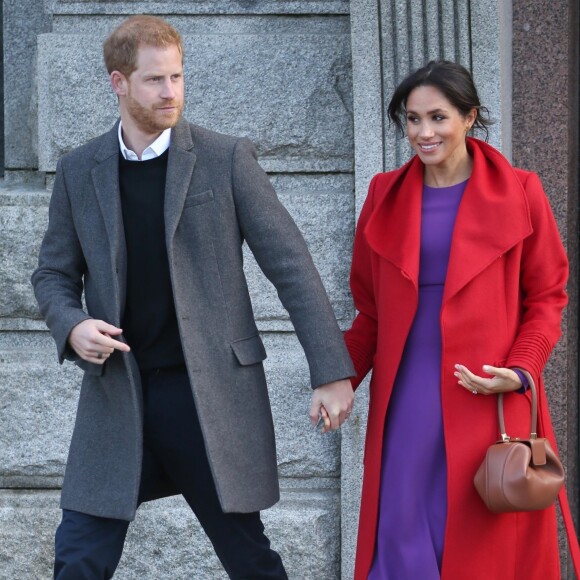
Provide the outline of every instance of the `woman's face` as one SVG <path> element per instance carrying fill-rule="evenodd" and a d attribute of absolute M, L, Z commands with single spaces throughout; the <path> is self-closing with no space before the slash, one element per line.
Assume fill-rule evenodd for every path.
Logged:
<path fill-rule="evenodd" d="M 419 86 L 409 94 L 406 105 L 406 124 L 407 134 L 410 144 L 425 165 L 433 167 L 456 167 L 468 155 L 465 142 L 466 134 L 475 121 L 476 113 L 474 108 L 466 117 L 448 100 L 440 90 L 432 86 Z"/>

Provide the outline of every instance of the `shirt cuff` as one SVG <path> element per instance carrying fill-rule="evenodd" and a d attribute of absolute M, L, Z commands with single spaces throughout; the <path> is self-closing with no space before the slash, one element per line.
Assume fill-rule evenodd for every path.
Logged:
<path fill-rule="evenodd" d="M 516 374 L 519 378 L 522 384 L 522 385 L 516 392 L 523 394 L 529 389 L 529 382 L 526 376 L 520 369 L 511 367 L 513 368 L 512 369 Z"/>

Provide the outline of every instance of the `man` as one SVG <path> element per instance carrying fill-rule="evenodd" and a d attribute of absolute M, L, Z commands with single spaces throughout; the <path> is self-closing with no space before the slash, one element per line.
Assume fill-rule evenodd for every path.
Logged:
<path fill-rule="evenodd" d="M 249 141 L 221 135 L 187 123 L 181 116 L 184 101 L 183 52 L 179 33 L 162 19 L 138 15 L 123 22 L 104 43 L 104 58 L 120 108 L 120 122 L 109 132 L 64 156 L 59 162 L 49 212 L 49 223 L 32 280 L 40 309 L 57 344 L 59 360 L 71 359 L 85 371 L 61 498 L 63 518 L 56 534 L 55 578 L 62 579 L 111 578 L 120 559 L 127 528 L 141 502 L 180 492 L 195 512 L 230 578 L 287 578 L 279 555 L 271 549 L 258 513 L 279 500 L 273 424 L 262 364 L 266 354 L 255 324 L 242 265 L 242 244 L 245 240 L 288 311 L 309 363 L 313 393 L 310 417 L 315 424 L 320 413 L 327 429 L 337 429 L 350 413 L 354 395 L 348 379 L 354 373 L 330 305 L 299 230 L 277 199 Z M 86 312 L 80 300 L 84 288 Z"/>

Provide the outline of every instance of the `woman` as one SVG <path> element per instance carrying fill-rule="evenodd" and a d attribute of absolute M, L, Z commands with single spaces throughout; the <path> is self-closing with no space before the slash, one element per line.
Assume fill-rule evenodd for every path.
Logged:
<path fill-rule="evenodd" d="M 388 108 L 391 121 L 406 135 L 416 155 L 404 167 L 374 177 L 357 227 L 351 277 L 352 291 L 358 314 L 345 339 L 358 374 L 352 385 L 356 388 L 372 368 L 363 489 L 355 576 L 357 580 L 456 580 L 559 579 L 559 564 L 555 510 L 494 515 L 489 512 L 475 490 L 472 479 L 489 446 L 498 437 L 497 398 L 491 394 L 517 392 L 506 397 L 506 421 L 511 435 L 529 436 L 530 403 L 522 369 L 532 374 L 540 392 L 539 418 L 540 434 L 555 442 L 540 374 L 560 334 L 561 313 L 566 303 L 567 260 L 550 207 L 537 175 L 513 167 L 499 152 L 482 141 L 466 136 L 472 128 L 486 129 L 487 122 L 470 74 L 461 65 L 435 60 L 406 78 L 397 88 Z"/>

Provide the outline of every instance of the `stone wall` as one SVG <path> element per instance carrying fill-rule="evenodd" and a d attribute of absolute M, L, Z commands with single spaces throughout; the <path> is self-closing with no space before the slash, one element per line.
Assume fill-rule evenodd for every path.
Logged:
<path fill-rule="evenodd" d="M 549 403 L 559 445 L 559 451 L 567 467 L 567 489 L 573 512 L 578 515 L 580 494 L 578 466 L 579 455 L 578 432 L 579 391 L 578 386 L 578 312 L 579 284 L 578 255 L 579 147 L 580 111 L 579 88 L 580 62 L 579 58 L 580 12 L 579 2 L 563 0 L 536 0 L 532 3 L 522 0 L 513 0 L 514 63 L 513 70 L 513 104 L 514 164 L 539 173 L 551 203 L 570 261 L 570 275 L 567 289 L 569 298 L 563 326 L 563 335 L 548 364 L 545 374 Z M 567 553 L 566 542 L 562 539 L 563 578 L 575 578 Z"/>
<path fill-rule="evenodd" d="M 409 153 L 386 124 L 385 107 L 393 88 L 408 71 L 435 57 L 457 59 L 473 71 L 484 102 L 497 120 L 490 141 L 511 155 L 511 3 L 492 0 L 440 0 L 433 2 L 362 0 L 171 0 L 3 0 L 5 178 L 0 184 L 0 531 L 0 579 L 51 578 L 53 532 L 59 518 L 58 498 L 78 396 L 80 374 L 74 365 L 57 365 L 54 346 L 39 317 L 29 282 L 47 217 L 47 208 L 57 159 L 61 154 L 110 128 L 117 116 L 117 105 L 100 58 L 101 42 L 112 27 L 130 14 L 151 13 L 165 17 L 182 32 L 185 44 L 186 116 L 193 122 L 225 133 L 248 136 L 257 144 L 261 163 L 306 238 L 342 328 L 348 327 L 354 313 L 348 289 L 348 275 L 355 222 L 373 173 L 397 166 Z M 367 398 L 365 387 L 358 392 L 354 415 L 341 432 L 322 436 L 311 429 L 307 416 L 310 394 L 307 366 L 289 321 L 272 288 L 247 251 L 247 273 L 258 324 L 268 351 L 266 366 L 276 428 L 282 501 L 263 515 L 269 535 L 285 561 L 292 580 L 352 578 Z M 144 505 L 131 529 L 117 578 L 223 578 L 219 564 L 190 510 L 179 497 Z M 566 374 L 574 359 L 576 343 L 572 342 L 557 368 Z M 578 417 L 569 403 L 562 412 Z M 557 388 L 573 387 L 562 378 Z M 565 441 L 568 431 L 564 427 L 558 434 Z M 559 223 L 570 215 L 564 209 Z"/>

